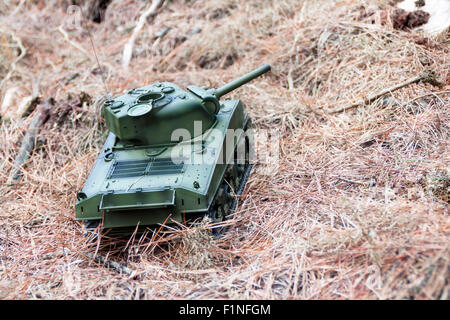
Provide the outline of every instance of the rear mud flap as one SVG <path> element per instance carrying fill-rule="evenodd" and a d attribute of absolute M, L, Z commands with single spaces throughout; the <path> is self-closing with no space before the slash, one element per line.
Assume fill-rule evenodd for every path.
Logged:
<path fill-rule="evenodd" d="M 175 190 L 171 189 L 163 189 L 165 190 L 151 191 L 137 191 L 122 193 L 109 193 L 103 194 L 100 203 L 100 210 L 112 211 L 133 210 L 137 210 L 155 208 L 162 208 L 175 205 Z"/>
<path fill-rule="evenodd" d="M 127 193 L 109 193 L 102 196 L 100 203 L 100 209 L 103 213 L 103 227 L 108 228 L 151 225 L 157 224 L 166 221 L 169 223 L 173 220 L 181 222 L 181 214 L 175 210 L 175 190 L 171 189 L 154 191 L 135 191 Z"/>

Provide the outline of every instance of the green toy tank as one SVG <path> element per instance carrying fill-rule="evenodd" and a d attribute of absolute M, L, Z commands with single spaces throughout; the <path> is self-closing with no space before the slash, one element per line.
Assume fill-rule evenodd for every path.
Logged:
<path fill-rule="evenodd" d="M 251 126 L 251 121 L 241 100 L 218 100 L 224 95 L 270 70 L 270 65 L 265 65 L 217 89 L 209 89 L 189 85 L 186 92 L 170 82 L 160 82 L 132 90 L 104 103 L 104 116 L 110 133 L 82 190 L 77 193 L 76 220 L 85 221 L 88 230 L 99 227 L 103 229 L 111 228 L 121 231 L 133 230 L 137 227 L 176 223 L 182 224 L 208 215 L 213 221 L 213 233 L 218 234 L 224 230 L 219 223 L 231 217 L 238 201 L 236 196 L 242 193 L 251 169 L 250 155 L 253 141 L 248 133 Z"/>

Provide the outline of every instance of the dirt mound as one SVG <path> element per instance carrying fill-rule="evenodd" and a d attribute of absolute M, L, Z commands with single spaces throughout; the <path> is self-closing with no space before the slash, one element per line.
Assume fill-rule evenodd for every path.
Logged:
<path fill-rule="evenodd" d="M 424 24 L 428 22 L 430 15 L 429 13 L 419 10 L 414 11 L 412 12 L 408 12 L 402 9 L 396 9 L 392 11 L 393 28 L 403 30 L 415 28 Z"/>

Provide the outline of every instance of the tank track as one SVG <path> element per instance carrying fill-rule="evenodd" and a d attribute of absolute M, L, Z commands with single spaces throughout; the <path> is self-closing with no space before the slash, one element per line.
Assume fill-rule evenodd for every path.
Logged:
<path fill-rule="evenodd" d="M 243 192 L 251 172 L 253 166 L 250 162 L 249 155 L 247 153 L 244 166 L 243 170 L 239 166 L 235 158 L 232 164 L 229 165 L 222 179 L 222 182 L 216 193 L 207 213 L 203 216 L 211 218 L 214 223 L 219 223 L 233 218 L 234 212 L 237 206 L 239 197 Z M 233 185 L 238 185 L 233 189 L 234 196 L 232 196 L 230 192 L 226 192 L 225 197 L 226 205 L 228 206 L 220 219 L 215 219 L 216 211 L 215 207 L 219 207 L 224 204 L 220 202 L 219 195 L 221 190 L 227 191 L 231 184 L 232 180 L 235 180 Z M 230 228 L 227 226 L 217 226 L 212 228 L 212 234 L 214 238 L 219 238 Z M 250 118 L 244 126 L 246 131 L 252 126 Z M 250 146 L 246 145 L 247 151 L 250 152 Z M 235 151 L 239 148 L 236 144 Z M 248 141 L 247 138 L 245 140 L 247 145 Z"/>
<path fill-rule="evenodd" d="M 216 215 L 215 206 L 218 205 L 220 206 L 223 203 L 218 202 L 217 199 L 221 188 L 226 188 L 229 186 L 226 178 L 224 178 L 222 183 L 218 191 L 215 196 L 209 209 L 205 216 L 211 218 L 215 222 L 219 223 L 233 218 L 234 212 L 237 206 L 239 197 L 243 192 L 251 172 L 252 166 L 253 165 L 248 163 L 245 168 L 241 178 L 239 180 L 239 184 L 238 188 L 234 192 L 235 196 L 229 195 L 229 198 L 233 198 L 233 199 L 225 215 L 223 216 L 221 221 L 217 221 L 214 217 Z M 228 225 L 223 227 L 213 227 L 212 232 L 214 237 L 218 238 L 222 235 L 228 230 Z M 229 173 L 230 169 L 226 171 L 225 176 Z M 231 170 L 235 167 L 232 165 Z"/>

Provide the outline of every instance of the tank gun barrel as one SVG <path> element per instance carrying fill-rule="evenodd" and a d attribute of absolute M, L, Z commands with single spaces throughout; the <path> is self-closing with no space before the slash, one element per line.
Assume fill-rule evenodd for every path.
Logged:
<path fill-rule="evenodd" d="M 270 65 L 266 64 L 246 74 L 241 77 L 230 82 L 219 88 L 214 91 L 214 95 L 219 99 L 222 96 L 232 91 L 241 86 L 258 77 L 267 72 L 271 69 Z"/>

